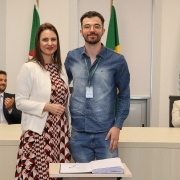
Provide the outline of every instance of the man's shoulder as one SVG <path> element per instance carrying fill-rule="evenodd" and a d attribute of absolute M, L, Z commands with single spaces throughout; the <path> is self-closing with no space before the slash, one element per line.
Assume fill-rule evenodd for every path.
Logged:
<path fill-rule="evenodd" d="M 117 58 L 123 59 L 124 57 L 125 56 L 121 54 L 116 52 L 113 50 L 109 48 L 105 47 L 103 48 L 105 48 L 107 53 L 109 56 L 113 56 Z"/>
<path fill-rule="evenodd" d="M 83 50 L 84 52 L 84 47 L 80 47 L 69 51 L 68 54 L 69 55 L 82 54 Z"/>

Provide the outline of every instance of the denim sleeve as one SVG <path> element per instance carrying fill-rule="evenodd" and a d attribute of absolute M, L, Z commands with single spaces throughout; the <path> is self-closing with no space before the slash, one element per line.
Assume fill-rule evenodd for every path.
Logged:
<path fill-rule="evenodd" d="M 70 63 L 71 57 L 70 52 L 68 52 L 67 57 L 66 57 L 64 65 L 65 67 L 68 78 L 68 83 L 70 84 L 73 79 L 73 78 L 70 67 Z"/>
<path fill-rule="evenodd" d="M 130 89 L 129 85 L 130 81 L 130 76 L 128 68 L 128 66 L 124 57 L 125 56 L 121 56 L 121 60 L 119 61 L 120 63 L 117 74 L 116 75 L 116 84 L 119 91 L 118 96 L 117 94 L 118 100 L 117 111 L 115 125 L 113 126 L 116 126 L 120 128 L 121 129 L 123 125 L 124 120 L 126 119 L 129 113 L 130 105 Z"/>

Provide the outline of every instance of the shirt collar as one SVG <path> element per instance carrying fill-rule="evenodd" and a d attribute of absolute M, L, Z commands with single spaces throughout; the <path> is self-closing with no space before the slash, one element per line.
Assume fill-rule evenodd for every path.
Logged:
<path fill-rule="evenodd" d="M 0 93 L 0 96 L 1 94 L 3 98 L 4 96 L 4 92 L 2 93 Z"/>
<path fill-rule="evenodd" d="M 106 56 L 106 47 L 102 44 L 104 43 L 101 43 L 102 47 L 102 48 L 98 55 L 97 56 L 97 57 L 101 57 L 103 60 Z M 85 46 L 83 46 L 82 55 L 82 56 L 85 55 L 87 56 L 85 50 Z"/>

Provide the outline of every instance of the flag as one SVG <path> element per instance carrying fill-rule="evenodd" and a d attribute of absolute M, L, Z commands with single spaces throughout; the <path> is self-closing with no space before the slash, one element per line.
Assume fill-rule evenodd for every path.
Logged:
<path fill-rule="evenodd" d="M 36 32 L 38 28 L 40 25 L 40 20 L 39 15 L 37 10 L 36 5 L 34 5 L 33 16 L 32 26 L 31 31 L 30 46 L 29 51 L 29 59 L 33 59 L 32 58 L 34 55 L 34 47 Z"/>
<path fill-rule="evenodd" d="M 113 50 L 118 53 L 120 53 L 120 46 L 118 32 L 118 26 L 116 16 L 116 12 L 114 7 L 112 4 L 111 12 L 111 16 L 110 18 L 108 30 L 106 42 L 106 47 L 107 47 Z"/>
<path fill-rule="evenodd" d="M 111 14 L 109 24 L 107 36 L 106 43 L 106 47 L 107 47 L 113 50 L 118 53 L 120 53 L 120 44 L 119 42 L 118 27 L 116 15 L 116 12 L 114 7 L 112 4 L 111 10 Z M 116 97 L 115 108 L 115 115 L 117 114 L 118 104 L 118 94 Z M 119 91 L 117 88 L 117 95 L 119 92 Z"/>

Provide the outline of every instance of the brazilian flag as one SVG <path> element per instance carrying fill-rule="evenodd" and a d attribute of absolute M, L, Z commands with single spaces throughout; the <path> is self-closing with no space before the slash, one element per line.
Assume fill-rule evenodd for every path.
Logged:
<path fill-rule="evenodd" d="M 108 30 L 106 42 L 106 47 L 107 47 L 113 50 L 118 53 L 120 53 L 120 46 L 118 32 L 118 26 L 117 22 L 116 13 L 114 6 L 112 4 L 111 11 L 111 16 L 110 18 Z M 118 96 L 116 97 L 115 110 L 115 115 L 117 114 Z M 117 91 L 117 95 L 119 92 L 117 89 Z"/>
<path fill-rule="evenodd" d="M 113 50 L 118 53 L 120 53 L 120 46 L 118 32 L 118 26 L 117 22 L 116 13 L 114 6 L 112 5 L 111 11 L 111 15 L 109 24 L 107 36 L 106 43 L 106 47 L 107 47 Z"/>

